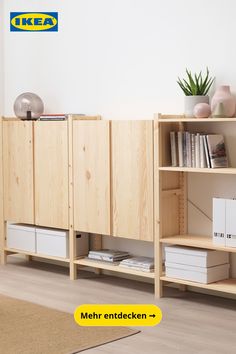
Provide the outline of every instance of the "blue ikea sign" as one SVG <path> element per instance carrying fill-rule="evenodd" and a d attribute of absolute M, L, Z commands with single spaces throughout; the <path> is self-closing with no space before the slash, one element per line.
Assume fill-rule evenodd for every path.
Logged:
<path fill-rule="evenodd" d="M 25 31 L 32 32 L 36 32 L 43 31 L 41 32 L 55 31 L 53 32 L 58 31 L 58 12 L 11 12 L 10 15 L 10 31 L 19 32 Z"/>

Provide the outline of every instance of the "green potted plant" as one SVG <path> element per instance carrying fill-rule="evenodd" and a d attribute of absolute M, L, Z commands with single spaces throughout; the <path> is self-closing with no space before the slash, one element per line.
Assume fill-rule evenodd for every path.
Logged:
<path fill-rule="evenodd" d="M 177 82 L 180 87 L 185 95 L 185 117 L 193 117 L 193 112 L 194 106 L 199 103 L 209 103 L 209 96 L 207 95 L 212 84 L 215 79 L 209 76 L 209 70 L 207 67 L 205 76 L 203 76 L 201 72 L 197 74 L 195 73 L 193 74 L 186 68 L 187 78 L 181 80 L 178 76 L 178 80 Z"/>

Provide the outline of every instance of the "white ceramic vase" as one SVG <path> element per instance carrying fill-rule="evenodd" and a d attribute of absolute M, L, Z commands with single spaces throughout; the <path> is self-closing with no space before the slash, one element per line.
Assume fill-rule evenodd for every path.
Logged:
<path fill-rule="evenodd" d="M 223 105 L 223 111 L 222 113 L 224 117 L 233 117 L 235 114 L 235 107 L 236 109 L 235 99 L 231 93 L 230 90 L 230 86 L 223 85 L 225 86 L 220 86 L 215 92 L 215 93 L 212 98 L 211 105 L 211 110 L 214 117 L 214 115 L 216 110 L 218 110 L 219 104 Z"/>
<path fill-rule="evenodd" d="M 209 97 L 207 96 L 202 96 L 198 95 L 200 96 L 185 96 L 185 108 L 184 113 L 186 117 L 194 117 L 194 107 L 199 103 L 209 103 Z"/>

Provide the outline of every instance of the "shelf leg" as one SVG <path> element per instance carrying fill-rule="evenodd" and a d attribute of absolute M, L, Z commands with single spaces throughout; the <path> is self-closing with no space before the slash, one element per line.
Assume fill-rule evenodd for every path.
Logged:
<path fill-rule="evenodd" d="M 69 235 L 70 251 L 70 279 L 72 280 L 76 280 L 77 278 L 77 265 L 73 263 L 76 258 L 76 234 L 73 229 L 72 226 L 69 231 Z"/>
<path fill-rule="evenodd" d="M 183 292 L 187 291 L 187 286 L 183 284 L 180 284 L 179 286 L 179 290 Z"/>
<path fill-rule="evenodd" d="M 99 268 L 95 268 L 94 271 L 95 274 L 100 275 L 102 274 L 102 270 Z"/>
<path fill-rule="evenodd" d="M 72 262 L 74 261 L 70 262 L 70 280 L 76 280 L 77 278 L 77 265 Z"/>
<path fill-rule="evenodd" d="M 27 261 L 32 261 L 33 257 L 29 255 L 26 255 L 25 258 Z"/>
<path fill-rule="evenodd" d="M 155 282 L 155 297 L 157 298 L 161 298 L 163 295 L 163 285 L 161 280 L 156 279 Z"/>
<path fill-rule="evenodd" d="M 7 252 L 6 251 L 2 251 L 1 254 L 1 265 L 6 265 L 7 263 Z"/>

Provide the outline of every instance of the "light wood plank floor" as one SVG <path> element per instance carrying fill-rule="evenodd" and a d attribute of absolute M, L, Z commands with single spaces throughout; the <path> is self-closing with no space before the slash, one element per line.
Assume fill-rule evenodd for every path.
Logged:
<path fill-rule="evenodd" d="M 0 267 L 0 293 L 13 297 L 29 301 L 53 308 L 72 313 L 79 304 L 86 303 L 154 303 L 161 307 L 163 314 L 163 321 L 159 326 L 140 328 L 142 333 L 100 347 L 88 350 L 85 354 L 171 354 L 175 353 L 188 354 L 232 354 L 236 354 L 236 337 L 235 333 L 236 317 L 236 302 L 232 300 L 187 292 L 183 293 L 173 289 L 166 289 L 165 297 L 159 300 L 153 300 L 153 285 L 106 276 L 99 276 L 86 272 L 81 272 L 79 280 L 69 281 L 67 268 L 32 261 L 28 262 L 11 256 L 9 265 Z"/>

